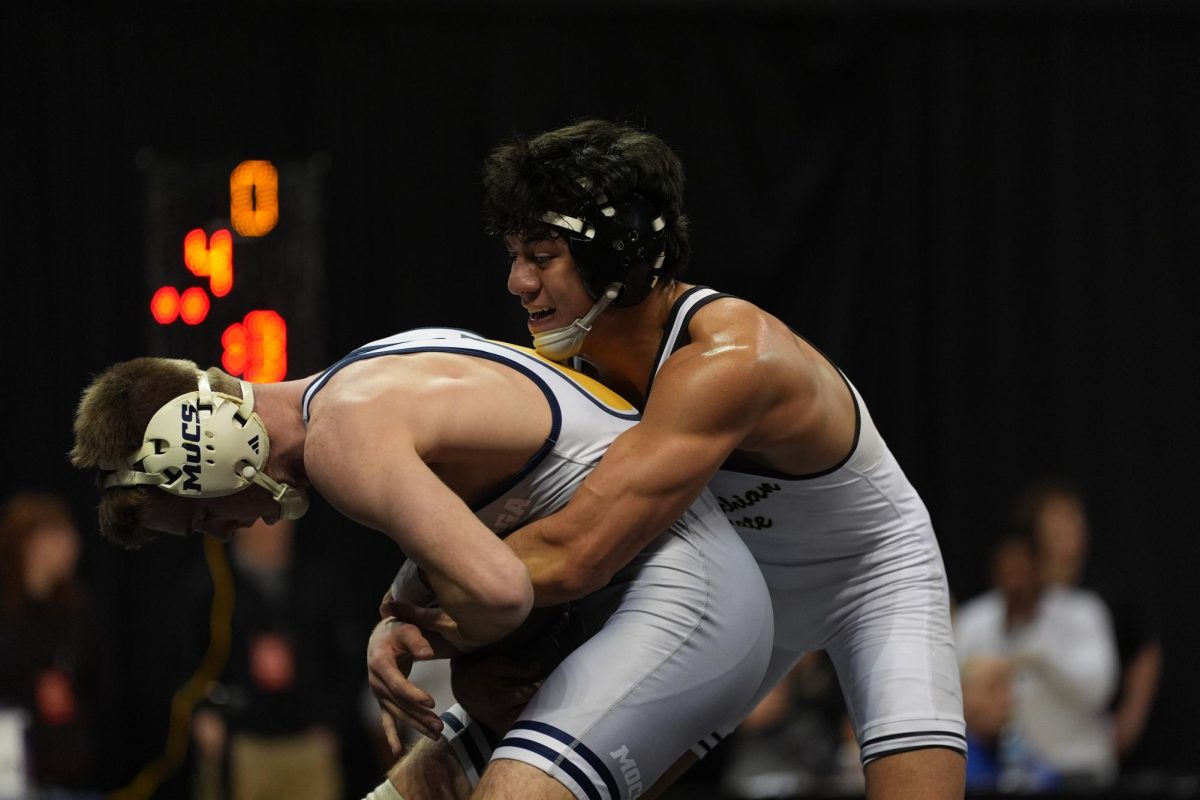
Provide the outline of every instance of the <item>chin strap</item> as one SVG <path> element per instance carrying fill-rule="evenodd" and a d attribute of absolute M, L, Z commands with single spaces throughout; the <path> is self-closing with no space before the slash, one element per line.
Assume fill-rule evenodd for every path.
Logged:
<path fill-rule="evenodd" d="M 593 321 L 620 295 L 621 285 L 618 281 L 608 285 L 604 293 L 586 314 L 567 326 L 534 334 L 534 346 L 539 355 L 557 362 L 563 362 L 579 354 L 586 336 L 590 332 Z"/>
<path fill-rule="evenodd" d="M 309 499 L 305 491 L 276 481 L 264 473 L 257 470 L 252 466 L 246 465 L 242 471 L 242 476 L 250 482 L 266 490 L 280 506 L 280 518 L 286 520 L 296 520 L 302 517 L 307 511 L 309 507 Z"/>

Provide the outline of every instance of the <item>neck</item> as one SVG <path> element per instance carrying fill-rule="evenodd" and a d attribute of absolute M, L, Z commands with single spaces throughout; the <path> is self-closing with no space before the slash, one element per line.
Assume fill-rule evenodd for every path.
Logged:
<path fill-rule="evenodd" d="M 600 380 L 639 407 L 644 406 L 650 371 L 654 364 L 672 307 L 677 298 L 692 286 L 671 280 L 664 288 L 654 291 L 642 302 L 630 308 L 608 308 L 595 322 L 592 330 L 585 339 L 581 356 L 598 369 Z"/>
<path fill-rule="evenodd" d="M 312 379 L 309 377 L 275 384 L 263 384 L 255 387 L 256 406 L 255 410 L 263 420 L 270 438 L 270 454 L 265 470 L 266 474 L 278 481 L 293 486 L 305 486 L 309 485 L 303 461 L 306 430 L 301 411 L 303 392 Z"/>

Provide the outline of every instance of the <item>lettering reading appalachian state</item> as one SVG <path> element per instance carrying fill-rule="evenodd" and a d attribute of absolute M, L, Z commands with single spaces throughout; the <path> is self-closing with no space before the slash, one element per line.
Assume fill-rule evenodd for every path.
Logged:
<path fill-rule="evenodd" d="M 737 510 L 750 507 L 764 500 L 772 493 L 782 488 L 777 484 L 764 482 L 756 488 L 749 490 L 741 495 L 734 494 L 732 498 L 718 497 L 721 510 L 727 513 Z"/>

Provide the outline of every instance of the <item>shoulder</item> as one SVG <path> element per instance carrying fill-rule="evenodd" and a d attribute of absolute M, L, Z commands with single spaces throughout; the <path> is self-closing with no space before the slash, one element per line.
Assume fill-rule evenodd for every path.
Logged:
<path fill-rule="evenodd" d="M 737 297 L 725 296 L 714 299 L 697 310 L 689 322 L 689 333 L 693 341 L 703 341 L 735 343 L 762 350 L 785 343 L 791 336 L 790 331 L 777 318 L 750 302 Z"/>
<path fill-rule="evenodd" d="M 721 297 L 696 310 L 687 323 L 688 343 L 670 355 L 666 364 L 688 362 L 693 366 L 714 366 L 726 369 L 752 369 L 778 355 L 787 347 L 791 334 L 779 321 L 751 303 L 734 297 Z"/>
<path fill-rule="evenodd" d="M 485 373 L 476 359 L 453 353 L 425 352 L 390 355 L 356 361 L 338 370 L 313 399 L 310 408 L 310 425 L 346 422 L 360 414 L 369 414 L 373 412 L 405 411 L 420 407 L 420 403 L 434 400 L 462 389 L 467 381 L 480 379 Z"/>
<path fill-rule="evenodd" d="M 734 297 L 721 297 L 699 308 L 688 322 L 688 343 L 670 355 L 663 364 L 660 376 L 685 375 L 696 385 L 727 384 L 731 389 L 752 390 L 766 401 L 808 396 L 821 366 L 813 349 L 803 344 L 801 339 L 782 321 L 750 302 Z"/>

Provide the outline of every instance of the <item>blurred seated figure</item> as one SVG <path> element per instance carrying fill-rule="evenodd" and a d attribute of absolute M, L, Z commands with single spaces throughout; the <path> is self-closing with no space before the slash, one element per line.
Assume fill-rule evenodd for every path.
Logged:
<path fill-rule="evenodd" d="M 1010 791 L 1015 792 L 1047 791 L 1054 788 L 1058 780 L 1057 773 L 1032 753 L 1019 730 L 1012 724 L 1014 704 L 1013 693 L 1013 664 L 1008 659 L 995 656 L 975 656 L 964 663 L 961 670 L 965 719 L 968 739 L 967 789 L 976 792 Z"/>
<path fill-rule="evenodd" d="M 1117 683 L 1116 647 L 1108 612 L 1100 598 L 1090 591 L 1061 586 L 1044 587 L 1038 574 L 1035 548 L 1029 536 L 1015 535 L 1004 538 L 997 546 L 993 560 L 993 589 L 961 605 L 954 625 L 960 666 L 982 657 L 1003 658 L 1012 665 L 1014 701 L 1012 727 L 1020 742 L 1027 743 L 1031 760 L 1049 765 L 1058 775 L 1058 785 L 1065 789 L 1086 789 L 1109 785 L 1117 774 L 1107 706 Z M 1043 789 L 1018 778 L 1020 785 L 1000 787 L 1010 791 Z M 1032 782 L 1045 781 L 1045 775 L 1025 776 Z"/>
<path fill-rule="evenodd" d="M 9 497 L 0 510 L 0 707 L 21 709 L 28 728 L 26 739 L 33 783 L 41 793 L 57 792 L 61 797 L 98 793 L 104 758 L 100 751 L 100 718 L 109 699 L 109 674 L 103 656 L 103 640 L 75 571 L 80 551 L 80 538 L 67 502 L 53 493 L 20 492 Z"/>
<path fill-rule="evenodd" d="M 235 599 L 230 658 L 218 685 L 210 694 L 211 703 L 197 711 L 193 719 L 193 735 L 198 757 L 195 795 L 202 798 L 230 797 L 234 800 L 332 800 L 342 797 L 344 784 L 338 730 L 355 715 L 355 690 L 363 678 L 357 640 L 343 627 L 333 579 L 323 563 L 300 557 L 296 550 L 294 522 L 281 521 L 269 526 L 261 521 L 236 533 L 229 549 Z M 193 649 L 206 645 L 209 593 L 199 586 L 188 595 L 196 601 L 187 641 Z M 200 663 L 199 651 L 186 656 L 190 665 Z M 208 576 L 196 575 L 197 585 Z M 227 776 L 228 792 L 221 789 Z"/>
<path fill-rule="evenodd" d="M 1163 655 L 1156 622 L 1147 605 L 1145 587 L 1111 582 L 1099 584 L 1086 575 L 1090 535 L 1085 505 L 1081 493 L 1069 483 L 1061 480 L 1043 480 L 1032 485 L 1025 491 L 1017 505 L 1016 523 L 1033 534 L 1038 549 L 1040 575 L 1045 586 L 1084 586 L 1095 590 L 1105 602 L 1112 618 L 1120 663 L 1119 689 L 1113 705 L 1113 742 L 1119 759 L 1132 754 L 1143 734 L 1158 690 Z"/>

